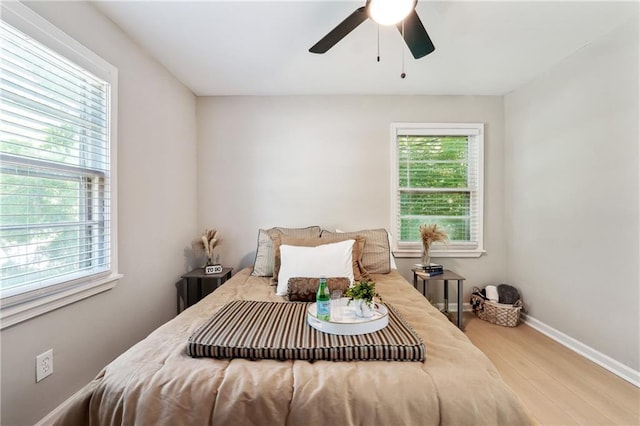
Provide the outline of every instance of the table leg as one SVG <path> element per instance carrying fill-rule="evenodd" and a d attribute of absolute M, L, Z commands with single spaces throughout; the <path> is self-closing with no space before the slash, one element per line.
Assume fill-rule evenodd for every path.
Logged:
<path fill-rule="evenodd" d="M 181 297 L 182 301 L 182 305 L 180 305 L 180 301 L 178 301 L 178 313 L 182 312 L 182 310 L 186 309 L 187 304 L 188 290 L 188 279 L 184 278 L 183 278 L 181 283 L 180 290 L 180 295 L 179 300 Z"/>
<path fill-rule="evenodd" d="M 414 288 L 418 289 L 417 288 L 417 275 L 414 271 L 413 276 L 413 282 Z"/>
<path fill-rule="evenodd" d="M 448 290 L 448 280 L 444 280 L 444 312 L 449 312 L 449 304 L 448 297 L 449 299 Z"/>
<path fill-rule="evenodd" d="M 463 282 L 462 280 L 458 280 L 458 305 L 457 320 L 457 324 L 458 328 L 462 330 L 462 321 L 463 305 L 462 300 Z"/>
<path fill-rule="evenodd" d="M 197 301 L 196 303 L 200 301 L 202 298 L 202 279 L 198 277 L 196 282 L 197 284 Z"/>
<path fill-rule="evenodd" d="M 176 289 L 177 303 L 177 314 L 181 313 L 180 312 L 180 295 L 182 292 L 182 286 L 180 285 L 178 285 Z"/>
<path fill-rule="evenodd" d="M 185 297 L 184 301 L 183 310 L 190 306 L 190 296 L 191 290 L 190 292 L 191 284 L 191 279 L 187 278 L 185 280 L 185 288 L 186 286 L 185 293 Z"/>

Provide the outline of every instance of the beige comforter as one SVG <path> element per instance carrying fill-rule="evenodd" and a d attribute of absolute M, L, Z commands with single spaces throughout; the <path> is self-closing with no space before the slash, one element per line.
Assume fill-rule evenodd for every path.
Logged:
<path fill-rule="evenodd" d="M 425 342 L 427 353 L 426 362 L 358 361 L 354 362 L 250 360 L 242 359 L 224 360 L 188 357 L 185 343 L 195 329 L 223 304 L 234 299 L 282 301 L 266 278 L 251 277 L 247 267 L 213 293 L 158 329 L 108 365 L 95 379 L 67 401 L 55 424 L 64 425 L 319 425 L 479 425 L 500 424 L 511 425 L 530 424 L 530 420 L 516 397 L 501 379 L 494 366 L 475 346 L 396 271 L 386 275 L 374 275 L 378 291 L 413 327 Z"/>

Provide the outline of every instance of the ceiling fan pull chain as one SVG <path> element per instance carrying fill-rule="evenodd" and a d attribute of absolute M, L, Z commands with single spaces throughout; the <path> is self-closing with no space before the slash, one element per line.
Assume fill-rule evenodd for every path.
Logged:
<path fill-rule="evenodd" d="M 380 62 L 380 26 L 378 23 L 377 28 L 377 62 Z"/>
<path fill-rule="evenodd" d="M 401 48 L 402 54 L 402 72 L 400 76 L 403 80 L 406 76 L 405 69 L 405 49 L 403 44 Z M 401 32 L 403 43 L 404 41 L 405 30 L 404 25 L 405 21 L 403 18 L 401 28 Z"/>

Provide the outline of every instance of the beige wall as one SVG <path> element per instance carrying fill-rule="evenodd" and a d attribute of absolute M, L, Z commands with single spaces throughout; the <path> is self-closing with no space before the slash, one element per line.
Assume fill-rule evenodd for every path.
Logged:
<path fill-rule="evenodd" d="M 198 97 L 198 222 L 201 228 L 213 226 L 219 229 L 224 240 L 220 248 L 222 262 L 237 269 L 253 264 L 258 227 L 318 225 L 330 229 L 356 230 L 366 228 L 390 227 L 390 122 L 486 122 L 485 153 L 486 174 L 485 233 L 487 254 L 477 259 L 438 259 L 469 278 L 464 292 L 469 295 L 471 286 L 499 282 L 504 278 L 505 264 L 503 221 L 503 97 L 443 96 L 301 96 L 293 97 Z M 417 259 L 397 259 L 399 269 L 407 278 L 411 278 L 409 268 Z"/>
<path fill-rule="evenodd" d="M 119 156 L 118 160 L 119 198 L 119 268 L 124 277 L 114 289 L 1 331 L 1 425 L 26 425 L 34 423 L 95 376 L 103 366 L 155 328 L 175 315 L 175 283 L 184 270 L 183 249 L 197 233 L 196 220 L 196 107 L 195 96 L 92 6 L 85 3 L 50 2 L 27 5 L 119 69 Z M 54 374 L 39 383 L 35 384 L 35 356 L 51 347 L 54 354 Z"/>
<path fill-rule="evenodd" d="M 635 370 L 640 370 L 639 343 L 640 312 L 639 247 L 639 130 L 639 61 L 638 22 L 633 23 L 589 45 L 525 86 L 506 96 L 505 106 L 506 128 L 506 180 L 507 278 L 521 286 L 530 316 Z"/>

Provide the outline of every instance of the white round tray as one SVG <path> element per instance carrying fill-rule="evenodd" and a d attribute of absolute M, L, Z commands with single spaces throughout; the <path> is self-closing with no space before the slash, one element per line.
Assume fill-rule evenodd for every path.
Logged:
<path fill-rule="evenodd" d="M 379 303 L 375 304 L 373 317 L 369 318 L 356 317 L 354 303 L 347 306 L 348 298 L 343 298 L 338 301 L 332 301 L 331 312 L 331 321 L 325 321 L 317 318 L 317 310 L 316 303 L 311 304 L 308 309 L 307 317 L 307 321 L 310 326 L 322 332 L 339 335 L 357 335 L 371 333 L 382 329 L 388 325 L 388 310 L 383 304 Z"/>

